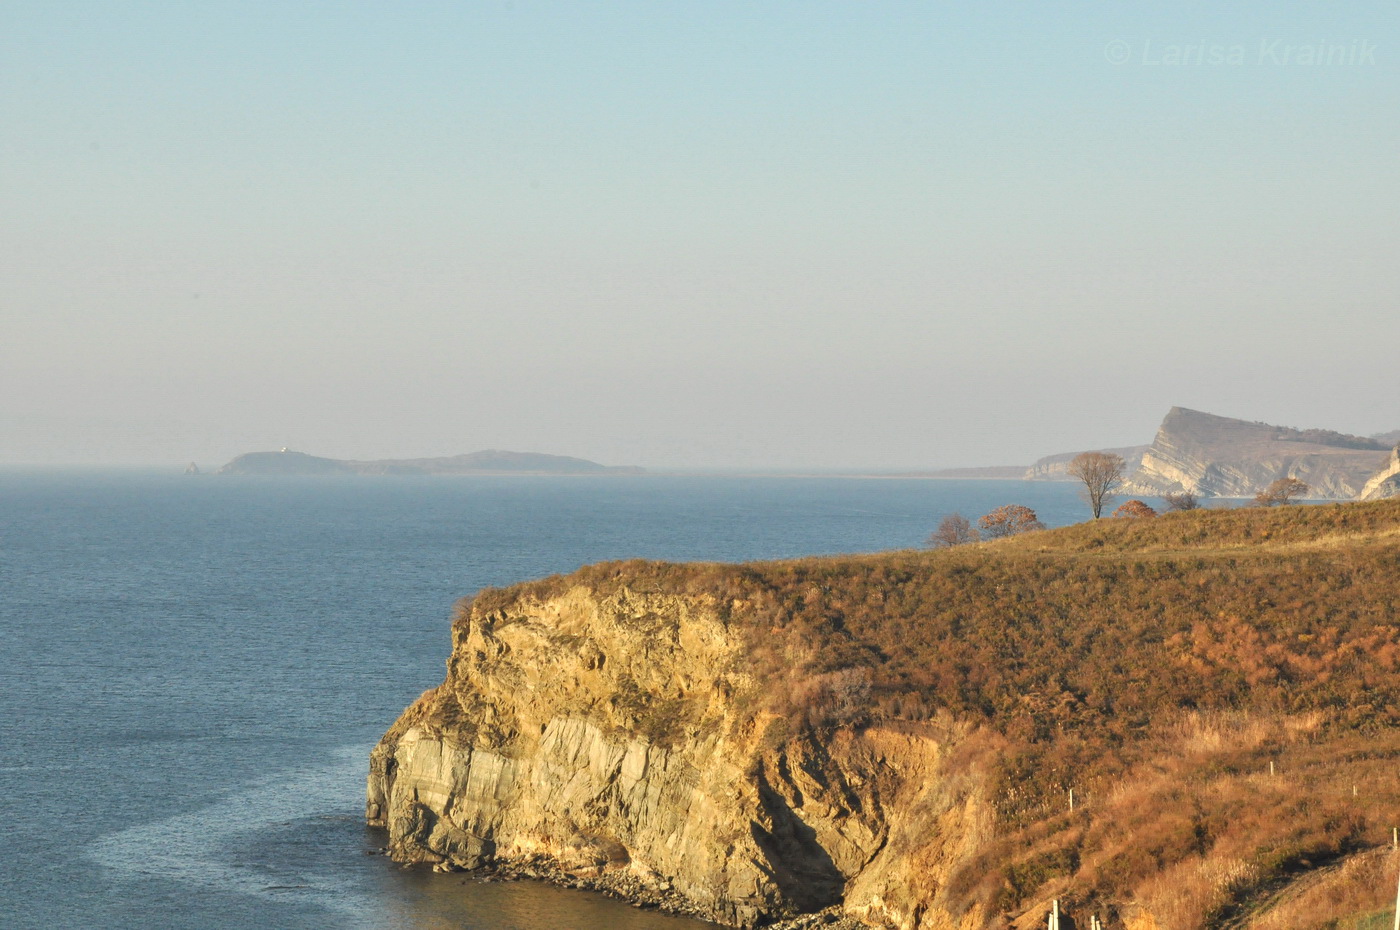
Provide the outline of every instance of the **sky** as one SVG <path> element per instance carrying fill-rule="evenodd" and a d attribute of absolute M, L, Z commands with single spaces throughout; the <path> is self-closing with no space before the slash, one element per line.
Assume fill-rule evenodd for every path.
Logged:
<path fill-rule="evenodd" d="M 1043 454 L 1150 442 L 1169 406 L 1364 435 L 1400 428 L 1395 351 L 1400 342 L 1400 5 L 1377 3 L 747 2 L 76 2 L 5 0 L 0 22 L 0 464 L 216 466 L 243 452 L 284 447 L 345 459 L 447 455 L 489 448 L 547 452 L 657 468 L 915 469 L 1029 462 Z"/>

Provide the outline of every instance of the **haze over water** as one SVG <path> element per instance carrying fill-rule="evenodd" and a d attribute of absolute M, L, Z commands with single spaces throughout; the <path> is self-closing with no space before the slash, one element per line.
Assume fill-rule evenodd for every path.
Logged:
<path fill-rule="evenodd" d="M 0 216 L 0 464 L 219 464 L 242 452 L 286 447 L 337 458 L 423 457 L 493 449 L 548 452 L 645 467 L 927 468 L 1029 463 L 1043 454 L 1146 443 L 1169 406 L 1364 435 L 1394 428 L 1392 349 L 1400 340 L 1397 201 L 1400 197 L 1400 22 L 1392 3 L 1300 0 L 1222 4 L 886 0 L 640 0 L 339 3 L 9 0 L 0 7 L 0 141 L 7 208 Z"/>

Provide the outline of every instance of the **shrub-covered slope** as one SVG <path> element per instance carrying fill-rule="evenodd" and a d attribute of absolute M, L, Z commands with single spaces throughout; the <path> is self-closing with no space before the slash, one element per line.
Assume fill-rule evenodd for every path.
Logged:
<path fill-rule="evenodd" d="M 817 773 L 806 797 L 787 788 L 785 830 L 822 850 L 860 826 L 874 838 L 858 853 L 835 850 L 821 879 L 845 889 L 802 896 L 800 875 L 742 914 L 746 922 L 844 897 L 850 912 L 903 927 L 1039 926 L 1052 897 L 1086 925 L 1091 912 L 1115 927 L 1349 926 L 1391 901 L 1400 858 L 1388 850 L 1400 805 L 1400 500 L 1315 507 L 1176 513 L 1148 520 L 1108 520 L 959 549 L 742 565 L 615 563 L 479 595 L 460 612 L 449 679 L 388 735 L 377 752 L 383 769 L 411 725 L 471 745 L 481 718 L 523 720 L 491 690 L 502 660 L 464 656 L 468 644 L 499 640 L 499 627 L 567 614 L 549 607 L 586 594 L 589 603 L 697 604 L 736 646 L 707 656 L 717 677 L 676 684 L 684 646 L 671 645 L 643 663 L 658 674 L 633 674 L 547 712 L 590 719 L 617 738 L 678 754 L 700 739 L 767 786 L 795 765 Z M 756 852 L 761 874 L 781 872 L 783 844 L 770 842 Z M 488 742 L 510 754 L 532 751 L 499 722 Z M 646 824 L 609 822 L 610 836 L 626 847 Z M 574 629 L 570 650 L 597 647 L 596 625 Z M 910 764 L 916 740 L 937 748 L 938 763 Z M 724 702 L 696 698 L 703 687 L 723 689 Z M 382 807 L 395 788 L 381 778 L 377 796 Z M 499 831 L 504 821 L 480 821 L 480 832 Z M 639 872 L 666 880 L 649 862 Z M 754 804 L 772 814 L 761 789 Z M 524 648 L 508 661 L 530 664 Z"/>

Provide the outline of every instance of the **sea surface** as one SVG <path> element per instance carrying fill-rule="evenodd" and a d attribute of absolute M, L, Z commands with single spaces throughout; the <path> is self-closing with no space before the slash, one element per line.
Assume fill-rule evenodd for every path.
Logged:
<path fill-rule="evenodd" d="M 373 852 L 385 839 L 362 819 L 368 750 L 404 707 L 443 677 L 452 602 L 484 586 L 509 584 L 608 559 L 740 560 L 916 547 L 949 511 L 975 517 L 1003 503 L 1027 503 L 1051 526 L 1087 517 L 1072 485 L 1022 482 L 649 476 L 628 478 L 196 478 L 136 472 L 0 473 L 0 823 L 4 838 L 0 886 L 0 926 L 7 928 L 94 928 L 518 930 L 607 927 L 611 930 L 680 930 L 708 925 L 642 912 L 600 896 L 528 883 L 488 884 L 396 865 Z"/>

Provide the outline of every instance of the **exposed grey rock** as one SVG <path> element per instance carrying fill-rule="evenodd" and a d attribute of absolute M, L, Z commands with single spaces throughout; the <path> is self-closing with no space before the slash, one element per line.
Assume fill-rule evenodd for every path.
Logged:
<path fill-rule="evenodd" d="M 1370 479 L 1365 485 L 1358 496 L 1358 500 L 1374 500 L 1400 496 L 1400 444 L 1392 452 L 1389 460 L 1385 467 Z"/>
<path fill-rule="evenodd" d="M 1251 497 L 1278 478 L 1295 477 L 1309 484 L 1313 499 L 1352 499 L 1361 491 L 1367 480 L 1385 465 L 1387 453 L 1376 441 L 1322 430 L 1305 431 L 1224 417 L 1178 407 L 1171 408 L 1137 470 L 1122 489 L 1125 494 L 1144 496 L 1189 491 L 1203 497 Z"/>

